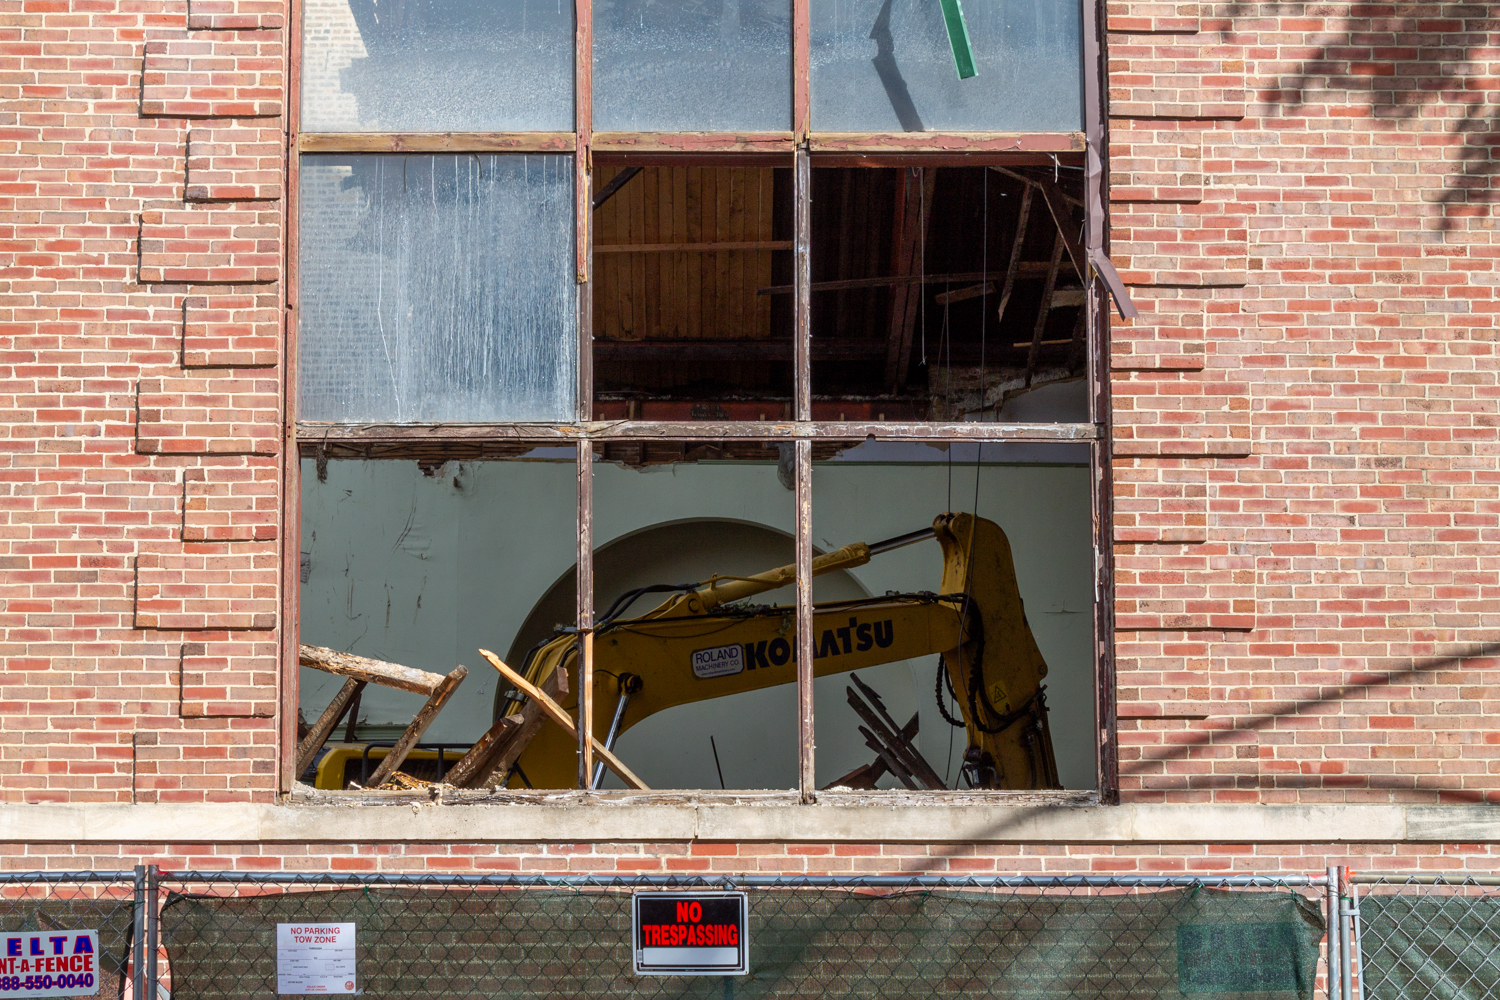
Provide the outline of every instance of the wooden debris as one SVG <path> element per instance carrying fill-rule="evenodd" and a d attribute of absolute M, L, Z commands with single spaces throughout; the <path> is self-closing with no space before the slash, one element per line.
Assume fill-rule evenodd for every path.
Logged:
<path fill-rule="evenodd" d="M 572 720 L 561 707 L 543 692 L 505 664 L 491 651 L 480 649 L 480 654 L 519 690 L 541 706 L 548 717 L 576 739 L 578 738 L 578 731 Z M 590 740 L 597 755 L 630 787 L 639 790 L 650 790 L 647 786 L 609 750 L 591 735 Z"/>
<path fill-rule="evenodd" d="M 299 743 L 296 755 L 295 775 L 299 776 L 304 773 L 341 719 L 352 707 L 357 707 L 359 696 L 366 685 L 365 681 L 348 678 L 317 721 Z"/>
<path fill-rule="evenodd" d="M 388 753 L 370 779 L 371 785 L 378 787 L 396 771 L 467 675 L 467 669 L 461 665 L 444 677 L 393 748 Z"/>
<path fill-rule="evenodd" d="M 946 785 L 899 726 L 891 718 L 878 694 L 855 675 L 851 673 L 851 678 L 859 693 L 852 687 L 846 688 L 848 703 L 867 725 L 860 727 L 860 732 L 865 736 L 867 745 L 873 749 L 891 772 L 909 788 L 945 789 Z M 859 697 L 860 692 L 869 703 Z"/>
<path fill-rule="evenodd" d="M 328 648 L 301 644 L 299 648 L 299 664 L 326 672 L 426 696 L 430 696 L 444 680 L 443 675 L 342 652 Z"/>

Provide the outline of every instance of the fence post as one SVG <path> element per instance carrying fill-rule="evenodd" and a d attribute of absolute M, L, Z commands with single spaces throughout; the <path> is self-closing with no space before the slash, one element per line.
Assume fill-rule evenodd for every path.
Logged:
<path fill-rule="evenodd" d="M 1341 1000 L 1353 1000 L 1352 981 L 1352 939 L 1350 923 L 1351 910 L 1343 904 L 1343 892 L 1348 880 L 1349 871 L 1347 867 L 1341 867 L 1339 871 L 1340 890 L 1339 923 L 1341 940 Z"/>
<path fill-rule="evenodd" d="M 145 965 L 146 909 L 147 898 L 146 889 L 146 866 L 137 864 L 134 868 L 134 881 L 132 921 L 132 953 L 131 958 L 132 970 L 131 983 L 133 1000 L 141 1000 L 145 995 Z"/>
<path fill-rule="evenodd" d="M 1339 879 L 1337 866 L 1328 866 L 1326 873 L 1327 935 L 1327 954 L 1326 961 L 1327 981 L 1326 992 L 1327 1000 L 1336 1000 L 1341 996 L 1339 971 L 1341 963 L 1342 947 L 1342 936 L 1340 932 Z"/>
<path fill-rule="evenodd" d="M 159 894 L 159 874 L 158 865 L 148 865 L 146 872 L 146 959 L 145 986 L 146 992 L 141 1000 L 157 1000 L 160 995 L 158 980 Z"/>

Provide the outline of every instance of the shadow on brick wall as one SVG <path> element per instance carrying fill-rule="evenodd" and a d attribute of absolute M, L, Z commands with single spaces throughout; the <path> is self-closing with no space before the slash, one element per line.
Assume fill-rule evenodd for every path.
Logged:
<path fill-rule="evenodd" d="M 1294 65 L 1273 88 L 1259 91 L 1258 100 L 1279 106 L 1290 117 L 1344 119 L 1344 123 L 1329 122 L 1329 131 L 1351 129 L 1351 142 L 1406 147 L 1413 176 L 1441 164 L 1441 193 L 1422 191 L 1422 198 L 1442 205 L 1442 229 L 1457 229 L 1464 218 L 1487 215 L 1496 199 L 1492 179 L 1500 167 L 1495 158 L 1499 86 L 1491 70 L 1494 49 L 1500 41 L 1500 5 L 1486 1 L 1467 3 L 1408 2 L 1353 5 L 1304 2 L 1286 3 L 1231 2 L 1220 7 L 1232 20 L 1229 36 L 1253 45 L 1264 30 L 1277 33 L 1273 44 L 1292 56 L 1305 49 L 1313 54 L 1288 61 Z M 1373 131 L 1360 117 L 1390 121 L 1390 126 Z M 1333 13 L 1333 9 L 1356 12 L 1356 17 Z"/>

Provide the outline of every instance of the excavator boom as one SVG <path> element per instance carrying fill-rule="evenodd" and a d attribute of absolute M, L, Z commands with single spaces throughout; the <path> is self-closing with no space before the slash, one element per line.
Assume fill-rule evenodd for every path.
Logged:
<path fill-rule="evenodd" d="M 914 593 L 815 605 L 814 674 L 822 676 L 933 654 L 941 654 L 969 739 L 964 766 L 972 784 L 987 788 L 1050 788 L 1058 785 L 1041 683 L 1047 669 L 1025 619 L 1008 543 L 998 524 L 966 514 L 944 514 L 930 530 L 892 541 L 901 544 L 935 536 L 945 556 L 942 594 Z M 796 608 L 755 606 L 737 603 L 793 582 L 794 567 L 783 567 L 748 578 L 714 578 L 694 590 L 672 596 L 642 616 L 600 622 L 593 643 L 597 737 L 601 742 L 667 708 L 796 681 Z M 576 742 L 558 726 L 542 726 L 520 754 L 519 771 L 534 788 L 566 788 L 577 783 Z M 562 633 L 533 651 L 523 668 L 527 681 L 540 687 L 559 669 L 571 672 L 560 704 L 576 717 L 576 636 Z M 815 559 L 814 575 L 865 564 L 875 553 L 895 546 L 856 543 Z M 632 677 L 633 692 L 621 713 L 610 713 L 624 677 Z M 521 706 L 512 702 L 506 714 L 516 714 Z"/>

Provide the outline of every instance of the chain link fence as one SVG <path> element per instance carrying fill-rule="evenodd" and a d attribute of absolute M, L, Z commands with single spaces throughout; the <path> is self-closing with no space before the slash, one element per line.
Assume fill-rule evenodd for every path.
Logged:
<path fill-rule="evenodd" d="M 81 976 L 57 976 L 31 969 L 32 955 L 45 949 L 51 957 L 47 934 L 56 932 L 88 930 L 96 932 L 97 949 L 87 963 L 87 984 L 76 987 L 88 991 L 77 995 L 112 1000 L 145 995 L 140 983 L 132 984 L 127 972 L 147 965 L 136 952 L 145 939 L 137 923 L 147 912 L 147 873 L 145 867 L 132 871 L 69 872 L 0 872 L 0 938 L 6 946 L 0 952 L 0 996 L 64 995 Z"/>
<path fill-rule="evenodd" d="M 1197 994 L 1312 1000 L 1324 925 L 1322 878 L 1012 877 L 768 877 L 331 875 L 174 873 L 161 875 L 160 939 L 165 961 L 160 983 L 179 1000 L 247 1000 L 277 993 L 277 925 L 355 925 L 359 993 L 422 1000 L 492 997 L 852 997 L 910 998 L 994 996 L 1143 998 Z M 632 974 L 631 896 L 634 892 L 726 888 L 748 893 L 749 975 L 735 977 L 639 976 Z"/>
<path fill-rule="evenodd" d="M 477 1000 L 481 997 L 906 998 L 1016 996 L 1043 999 L 1198 997 L 1204 1000 L 1312 1000 L 1318 991 L 1341 1000 L 1418 1000 L 1500 996 L 1500 878 L 1488 876 L 1325 875 L 1192 877 L 1138 876 L 646 876 L 159 872 L 145 866 L 131 871 L 0 874 L 0 933 L 95 930 L 99 984 L 84 995 L 104 1000 L 245 1000 L 278 995 L 278 924 L 350 924 L 356 933 L 357 994 L 406 1000 Z M 748 894 L 749 975 L 729 977 L 639 976 L 632 971 L 631 895 L 643 892 L 737 889 Z M 1332 963 L 1320 981 L 1320 945 L 1329 926 Z M 0 963 L 0 998 L 40 995 L 9 988 Z"/>
<path fill-rule="evenodd" d="M 1347 878 L 1347 931 L 1355 962 L 1351 979 L 1352 1000 L 1455 1000 L 1500 997 L 1500 877 L 1492 875 L 1354 873 Z"/>

